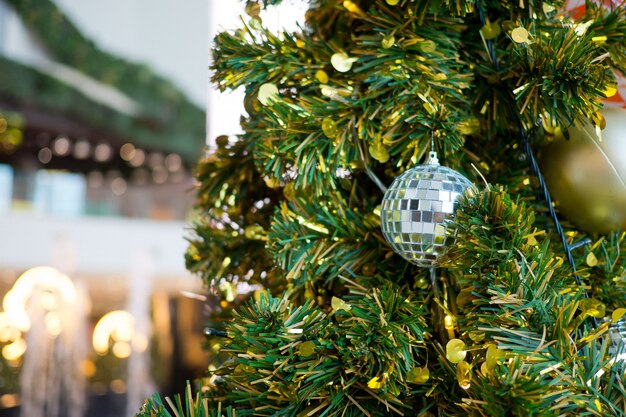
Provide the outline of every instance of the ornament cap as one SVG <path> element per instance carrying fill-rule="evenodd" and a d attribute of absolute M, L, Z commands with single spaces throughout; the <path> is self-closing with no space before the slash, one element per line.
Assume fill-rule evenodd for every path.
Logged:
<path fill-rule="evenodd" d="M 438 166 L 440 165 L 438 158 L 437 153 L 433 151 L 432 150 L 429 154 L 428 158 L 426 162 L 427 165 L 431 165 Z"/>

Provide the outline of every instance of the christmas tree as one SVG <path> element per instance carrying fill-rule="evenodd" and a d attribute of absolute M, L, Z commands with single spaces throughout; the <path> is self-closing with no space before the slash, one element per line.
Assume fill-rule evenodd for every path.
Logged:
<path fill-rule="evenodd" d="M 210 292 L 211 317 L 206 330 L 213 366 L 196 401 L 189 391 L 174 413 L 181 416 L 626 416 L 626 372 L 622 317 L 626 311 L 626 258 L 624 184 L 603 201 L 591 195 L 612 181 L 608 177 L 586 189 L 588 205 L 575 203 L 572 212 L 583 212 L 597 223 L 562 216 L 568 196 L 579 194 L 582 182 L 570 184 L 553 205 L 547 183 L 562 179 L 543 177 L 541 167 L 566 164 L 549 147 L 560 141 L 576 147 L 575 137 L 586 131 L 613 140 L 626 125 L 609 119 L 602 107 L 618 93 L 616 76 L 626 72 L 626 5 L 590 2 L 574 11 L 559 0 L 318 0 L 309 2 L 305 27 L 296 33 L 270 33 L 259 18 L 261 8 L 281 5 L 279 0 L 248 1 L 241 29 L 221 33 L 215 38 L 213 80 L 221 91 L 245 87 L 244 135 L 217 138 L 217 148 L 199 163 L 198 216 L 187 259 L 190 270 L 200 274 Z M 139 416 L 169 415 L 157 397 L 148 400 Z M 603 147 L 608 171 L 624 173 L 624 165 Z M 456 189 L 445 182 L 465 184 L 461 174 L 475 185 Z"/>

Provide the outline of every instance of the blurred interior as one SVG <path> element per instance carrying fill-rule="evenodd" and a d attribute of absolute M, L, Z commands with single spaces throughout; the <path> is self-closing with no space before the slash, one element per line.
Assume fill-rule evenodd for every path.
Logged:
<path fill-rule="evenodd" d="M 196 294 L 202 292 L 199 280 L 186 272 L 184 257 L 193 201 L 193 168 L 205 148 L 208 45 L 208 3 L 201 1 L 146 0 L 105 2 L 62 0 L 0 0 L 0 297 L 3 301 L 0 317 L 0 415 L 59 416 L 89 415 L 97 417 L 133 415 L 147 395 L 157 392 L 167 395 L 184 390 L 185 382 L 206 374 L 207 363 L 202 348 L 203 304 Z"/>
<path fill-rule="evenodd" d="M 187 381 L 207 376 L 208 365 L 203 346 L 209 295 L 196 277 L 186 271 L 184 258 L 193 217 L 194 186 L 193 169 L 214 136 L 238 134 L 243 94 L 219 94 L 210 90 L 208 72 L 210 40 L 218 30 L 237 27 L 246 3 L 242 1 L 109 0 L 0 0 L 0 300 L 0 415 L 38 417 L 117 417 L 134 415 L 146 397 L 156 392 L 166 396 L 182 392 Z M 292 1 L 262 15 L 265 26 L 295 29 L 304 12 L 305 2 Z"/>

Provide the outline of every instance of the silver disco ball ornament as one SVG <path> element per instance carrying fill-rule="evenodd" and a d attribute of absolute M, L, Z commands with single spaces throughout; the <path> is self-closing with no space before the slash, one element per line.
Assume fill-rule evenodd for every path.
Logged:
<path fill-rule="evenodd" d="M 385 193 L 381 207 L 381 225 L 383 234 L 395 252 L 416 265 L 424 267 L 437 267 L 441 257 L 454 242 L 457 231 L 452 227 L 455 215 L 455 202 L 466 189 L 472 186 L 471 182 L 461 174 L 449 168 L 439 165 L 436 153 L 431 152 L 426 164 L 413 167 L 397 177 Z"/>

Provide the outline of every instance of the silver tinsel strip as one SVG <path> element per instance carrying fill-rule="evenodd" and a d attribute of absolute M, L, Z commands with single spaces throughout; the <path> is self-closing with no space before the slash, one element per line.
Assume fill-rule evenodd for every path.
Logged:
<path fill-rule="evenodd" d="M 610 352 L 614 355 L 619 359 L 626 362 L 626 319 L 621 319 L 614 323 L 609 327 L 609 334 L 612 342 L 612 346 L 610 348 Z"/>

